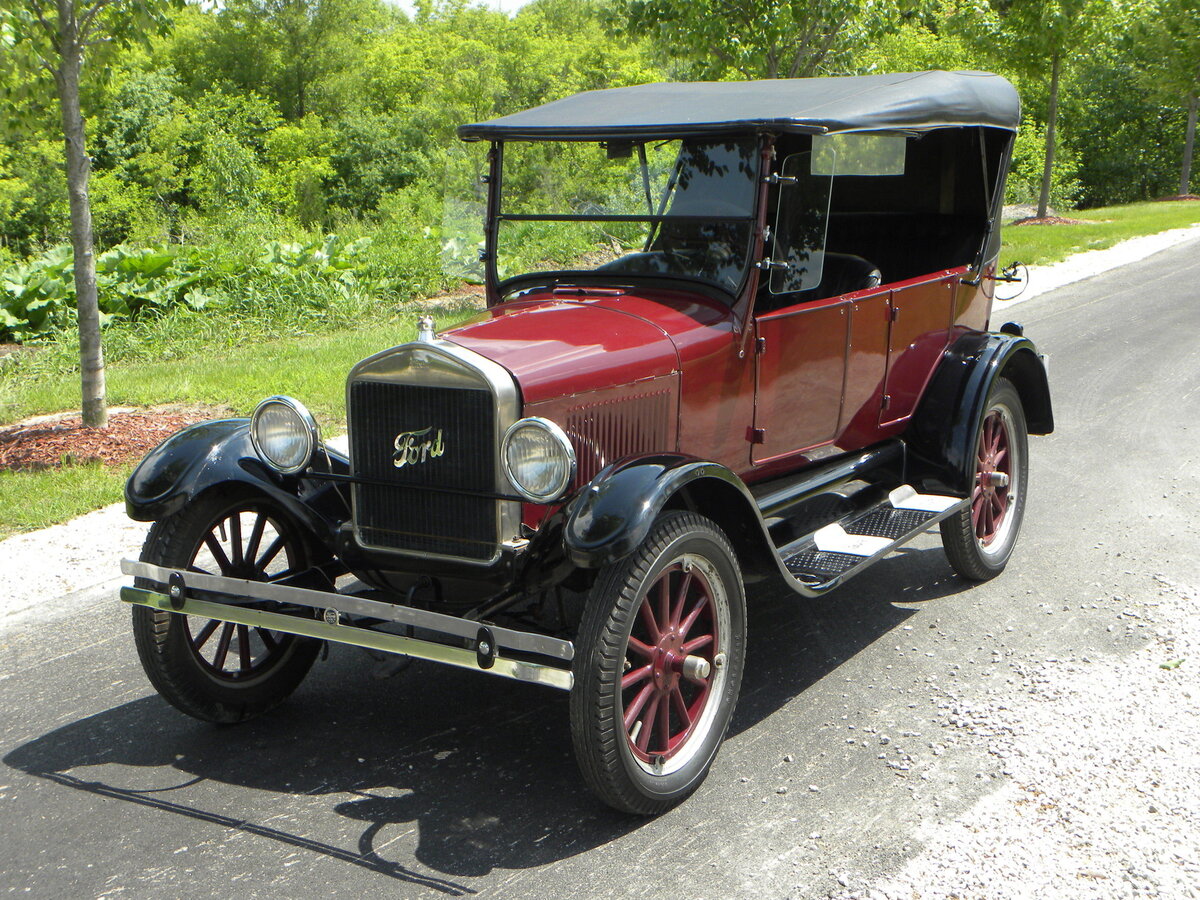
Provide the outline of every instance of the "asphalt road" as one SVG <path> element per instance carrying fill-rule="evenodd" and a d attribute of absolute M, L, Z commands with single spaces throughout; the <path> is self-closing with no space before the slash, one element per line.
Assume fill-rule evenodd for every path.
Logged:
<path fill-rule="evenodd" d="M 703 789 L 682 807 L 654 821 L 631 820 L 603 810 L 582 787 L 571 758 L 565 695 L 418 663 L 392 680 L 372 680 L 367 658 L 336 647 L 283 709 L 245 726 L 219 729 L 186 719 L 154 696 L 136 661 L 124 605 L 109 597 L 76 598 L 73 613 L 9 625 L 0 636 L 0 892 L 33 896 L 229 897 L 310 896 L 658 897 L 664 894 L 695 898 L 817 896 L 839 889 L 839 876 L 890 872 L 914 854 L 938 823 L 955 819 L 1004 782 L 1003 762 L 987 754 L 980 739 L 945 731 L 945 698 L 994 698 L 1020 681 L 1014 667 L 1058 653 L 1127 654 L 1147 639 L 1125 612 L 1153 601 L 1156 575 L 1200 586 L 1196 521 L 1200 427 L 1200 241 L 1192 241 L 1132 265 L 1031 300 L 1010 313 L 1051 358 L 1057 433 L 1031 440 L 1030 495 L 1024 531 L 1009 570 L 991 583 L 971 588 L 953 576 L 934 538 L 884 562 L 821 602 L 798 601 L 776 589 L 751 592 L 748 669 L 732 731 Z"/>

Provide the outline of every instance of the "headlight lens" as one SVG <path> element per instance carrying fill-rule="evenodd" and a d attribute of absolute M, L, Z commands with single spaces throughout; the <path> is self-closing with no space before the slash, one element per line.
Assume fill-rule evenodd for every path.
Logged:
<path fill-rule="evenodd" d="M 508 429 L 503 442 L 503 456 L 506 473 L 513 485 L 521 495 L 536 502 L 547 502 L 559 498 L 570 485 L 575 469 L 575 454 L 568 437 L 555 423 L 545 419 L 534 417 L 519 420 Z"/>
<path fill-rule="evenodd" d="M 268 464 L 283 474 L 294 474 L 304 468 L 310 460 L 318 439 L 318 430 L 314 418 L 298 400 L 284 396 L 275 396 L 263 400 L 254 411 L 250 429 L 251 439 L 256 452 Z"/>

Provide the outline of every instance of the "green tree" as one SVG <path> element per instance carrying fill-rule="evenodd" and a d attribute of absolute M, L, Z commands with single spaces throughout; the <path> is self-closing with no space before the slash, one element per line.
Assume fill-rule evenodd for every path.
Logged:
<path fill-rule="evenodd" d="M 103 51 L 104 46 L 127 46 L 169 26 L 168 10 L 179 0 L 35 0 L 2 0 L 0 7 L 0 43 L 4 48 L 3 64 L 21 70 L 30 81 L 47 77 L 51 79 L 59 103 L 65 148 L 80 350 L 83 424 L 93 427 L 107 424 L 106 383 L 96 282 L 92 219 L 88 190 L 91 167 L 80 100 L 81 76 L 85 60 Z"/>
<path fill-rule="evenodd" d="M 805 77 L 829 71 L 848 71 L 850 50 L 878 38 L 898 25 L 903 13 L 924 6 L 916 0 L 618 0 L 617 5 L 633 35 L 655 30 L 669 47 L 679 47 L 695 59 L 703 75 L 719 77 L 733 72 L 745 78 L 782 78 Z"/>
<path fill-rule="evenodd" d="M 1165 94 L 1184 104 L 1187 112 L 1179 185 L 1179 195 L 1190 193 L 1190 177 L 1194 151 L 1198 109 L 1200 105 L 1200 0 L 1159 0 L 1146 10 L 1141 29 L 1147 47 L 1151 52 L 1151 63 L 1147 70 L 1148 79 L 1157 94 Z"/>
<path fill-rule="evenodd" d="M 1112 10 L 1112 0 L 991 0 L 991 7 L 999 15 L 1000 31 L 998 45 L 1004 59 L 1029 75 L 1049 78 L 1045 136 L 1045 153 L 1037 216 L 1044 217 L 1047 213 L 1052 185 L 1060 86 L 1064 65 L 1088 51 L 1091 34 L 1098 21 Z"/>

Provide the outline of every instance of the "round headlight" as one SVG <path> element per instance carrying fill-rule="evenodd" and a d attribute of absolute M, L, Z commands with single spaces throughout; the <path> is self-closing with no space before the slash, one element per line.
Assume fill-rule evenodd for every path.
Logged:
<path fill-rule="evenodd" d="M 521 495 L 535 502 L 553 501 L 563 494 L 573 479 L 575 467 L 575 454 L 567 435 L 553 422 L 537 417 L 520 419 L 507 430 L 503 444 L 503 457 L 506 474 L 513 485 Z"/>
<path fill-rule="evenodd" d="M 251 440 L 257 454 L 268 464 L 283 474 L 294 474 L 304 468 L 310 460 L 318 439 L 318 430 L 314 418 L 298 400 L 284 396 L 274 396 L 261 401 L 252 415 L 250 430 Z"/>

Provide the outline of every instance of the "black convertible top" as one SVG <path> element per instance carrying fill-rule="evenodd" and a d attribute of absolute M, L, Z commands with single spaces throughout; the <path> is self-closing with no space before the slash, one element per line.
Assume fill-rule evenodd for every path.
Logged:
<path fill-rule="evenodd" d="M 465 140 L 558 139 L 589 139 L 648 136 L 680 136 L 717 132 L 761 130 L 819 133 L 854 131 L 922 131 L 951 126 L 990 126 L 1016 131 L 1020 114 L 1018 94 L 1004 77 L 984 72 L 930 72 L 733 82 L 658 83 L 585 92 L 490 121 L 460 126 L 457 134 Z"/>

